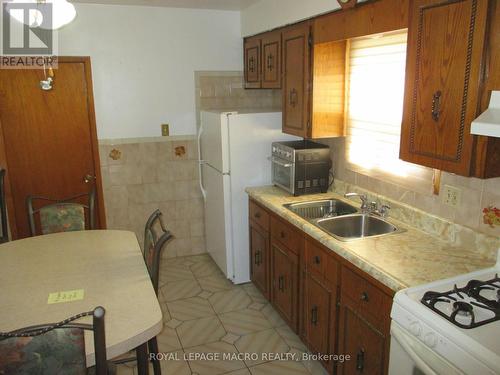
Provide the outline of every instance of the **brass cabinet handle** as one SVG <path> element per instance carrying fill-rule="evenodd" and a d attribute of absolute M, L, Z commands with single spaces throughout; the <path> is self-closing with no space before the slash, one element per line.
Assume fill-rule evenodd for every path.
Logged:
<path fill-rule="evenodd" d="M 278 281 L 278 289 L 283 292 L 284 290 L 284 276 L 280 275 L 282 276 L 279 276 Z"/>
<path fill-rule="evenodd" d="M 249 71 L 253 73 L 255 70 L 255 61 L 253 55 L 251 58 L 250 56 L 248 67 L 249 67 Z"/>
<path fill-rule="evenodd" d="M 365 351 L 362 347 L 358 352 L 356 358 L 356 371 L 361 373 L 365 370 L 364 369 Z"/>
<path fill-rule="evenodd" d="M 433 120 L 437 122 L 439 120 L 441 109 L 440 111 L 442 91 L 438 90 L 433 94 L 432 107 L 432 116 Z"/>
<path fill-rule="evenodd" d="M 314 305 L 311 310 L 311 324 L 316 325 L 317 325 L 318 321 L 318 306 Z"/>
<path fill-rule="evenodd" d="M 269 54 L 267 58 L 267 69 L 270 71 L 274 70 L 273 69 L 273 62 L 274 56 L 271 54 Z"/>
<path fill-rule="evenodd" d="M 297 90 L 294 88 L 290 90 L 289 97 L 289 104 L 293 107 L 295 107 L 297 104 Z"/>
<path fill-rule="evenodd" d="M 314 257 L 314 263 L 318 265 L 322 262 L 321 261 L 320 255 L 319 257 L 318 255 Z"/>
<path fill-rule="evenodd" d="M 255 265 L 260 265 L 261 263 L 261 252 L 260 250 L 255 252 L 255 262 L 254 260 Z"/>
<path fill-rule="evenodd" d="M 369 301 L 369 297 L 367 293 L 368 292 L 362 292 L 360 299 L 363 301 L 367 302 Z"/>

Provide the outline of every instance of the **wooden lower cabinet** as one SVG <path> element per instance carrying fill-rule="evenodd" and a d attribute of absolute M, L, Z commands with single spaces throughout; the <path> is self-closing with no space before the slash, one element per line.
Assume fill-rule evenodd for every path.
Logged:
<path fill-rule="evenodd" d="M 337 368 L 337 374 L 348 375 L 358 375 L 363 374 L 372 375 L 387 374 L 388 359 L 387 352 L 389 336 L 384 334 L 371 325 L 370 323 L 357 313 L 353 303 L 347 299 L 341 302 L 339 332 L 339 353 L 342 354 L 350 355 L 351 359 L 339 364 Z"/>
<path fill-rule="evenodd" d="M 303 297 L 302 336 L 309 349 L 313 353 L 326 354 L 330 354 L 334 352 L 336 332 L 336 318 L 337 314 L 336 295 L 336 289 L 326 285 L 318 280 L 315 276 L 309 273 L 304 273 L 303 286 Z M 333 370 L 333 362 L 329 361 L 322 361 L 323 365 L 329 370 Z"/>
<path fill-rule="evenodd" d="M 300 337 L 313 354 L 332 355 L 349 355 L 351 359 L 342 363 L 331 360 L 321 361 L 330 374 L 355 375 L 365 374 L 372 375 L 387 374 L 388 368 L 390 333 L 390 315 L 393 293 L 385 286 L 364 272 L 319 243 L 291 224 L 275 215 L 254 201 L 250 201 L 249 219 L 251 280 L 255 285 L 272 304 L 286 322 Z"/>
<path fill-rule="evenodd" d="M 269 256 L 269 234 L 258 226 L 250 222 L 250 276 L 252 281 L 267 299 L 270 299 L 269 264 L 270 257 Z"/>
<path fill-rule="evenodd" d="M 298 256 L 275 241 L 271 241 L 271 270 L 272 284 L 271 301 L 283 318 L 294 331 L 298 332 L 298 289 L 299 271 Z"/>

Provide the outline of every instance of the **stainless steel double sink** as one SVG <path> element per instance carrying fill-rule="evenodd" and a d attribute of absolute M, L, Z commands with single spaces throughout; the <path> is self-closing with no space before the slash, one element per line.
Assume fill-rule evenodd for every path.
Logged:
<path fill-rule="evenodd" d="M 369 213 L 361 213 L 356 207 L 337 199 L 322 200 L 292 203 L 283 205 L 284 207 L 316 226 L 340 241 L 349 241 L 366 238 L 383 236 L 404 231 L 383 218 Z"/>

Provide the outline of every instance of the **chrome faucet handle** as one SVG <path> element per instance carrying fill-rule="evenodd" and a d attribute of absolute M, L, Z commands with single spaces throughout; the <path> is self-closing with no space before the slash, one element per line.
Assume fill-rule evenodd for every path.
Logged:
<path fill-rule="evenodd" d="M 382 205 L 378 210 L 380 215 L 384 218 L 388 217 L 389 213 L 389 211 L 391 208 L 390 206 L 386 205 Z"/>
<path fill-rule="evenodd" d="M 359 197 L 361 201 L 362 202 L 361 207 L 362 210 L 366 210 L 368 207 L 368 203 L 367 205 L 368 199 L 368 198 L 366 194 L 352 193 L 347 193 L 343 196 L 346 198 L 355 197 Z"/>

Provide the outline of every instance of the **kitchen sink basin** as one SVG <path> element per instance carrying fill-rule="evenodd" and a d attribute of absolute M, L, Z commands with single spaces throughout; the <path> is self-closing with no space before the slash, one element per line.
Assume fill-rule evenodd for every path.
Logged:
<path fill-rule="evenodd" d="M 353 214 L 344 216 L 320 219 L 315 223 L 318 227 L 340 240 L 345 241 L 385 235 L 401 232 L 402 230 L 382 218 L 368 214 Z"/>
<path fill-rule="evenodd" d="M 307 220 L 312 220 L 317 219 L 328 218 L 351 214 L 358 212 L 356 208 L 342 201 L 335 199 L 328 199 L 326 200 L 322 200 L 301 202 L 286 204 L 284 206 L 299 216 Z"/>

